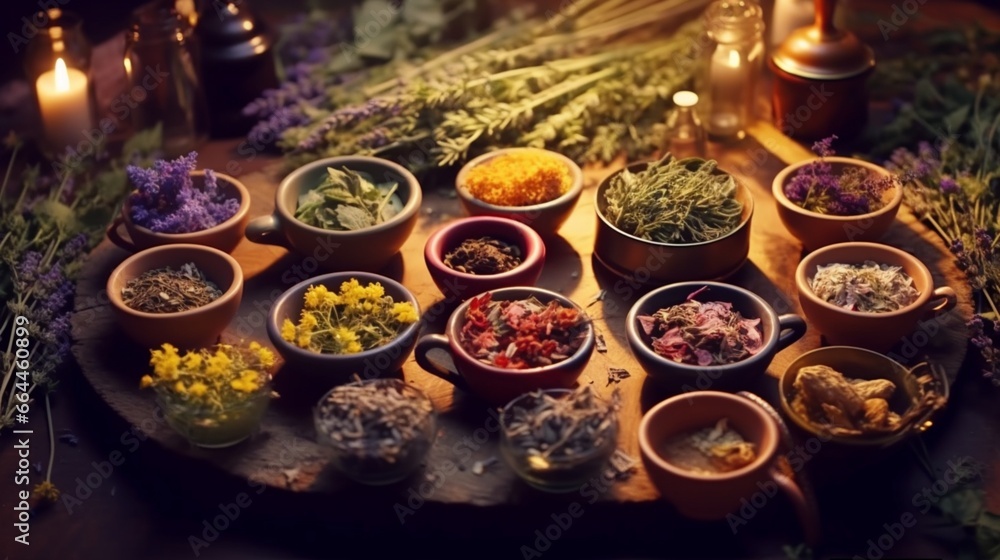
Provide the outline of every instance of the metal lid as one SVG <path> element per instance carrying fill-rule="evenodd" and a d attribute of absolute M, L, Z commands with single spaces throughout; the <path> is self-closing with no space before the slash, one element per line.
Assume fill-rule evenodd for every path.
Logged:
<path fill-rule="evenodd" d="M 875 59 L 873 50 L 857 38 L 852 32 L 835 29 L 833 21 L 836 0 L 815 0 L 816 18 L 814 25 L 797 29 L 780 45 L 772 56 L 772 62 L 778 68 L 790 74 L 808 79 L 831 80 L 848 78 L 868 71 L 875 66 Z"/>

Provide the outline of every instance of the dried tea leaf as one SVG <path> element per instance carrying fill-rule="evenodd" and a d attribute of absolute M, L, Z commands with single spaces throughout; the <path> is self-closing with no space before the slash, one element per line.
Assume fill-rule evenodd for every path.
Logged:
<path fill-rule="evenodd" d="M 360 208 L 354 206 L 340 205 L 336 209 L 336 217 L 341 229 L 350 230 L 358 230 L 375 225 L 371 215 Z"/>

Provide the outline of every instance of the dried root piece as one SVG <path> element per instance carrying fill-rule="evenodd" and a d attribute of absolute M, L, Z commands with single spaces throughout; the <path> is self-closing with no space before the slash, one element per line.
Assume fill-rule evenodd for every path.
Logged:
<path fill-rule="evenodd" d="M 860 397 L 866 400 L 871 399 L 879 399 L 888 400 L 893 394 L 896 388 L 895 384 L 886 379 L 862 380 L 855 379 L 850 381 L 853 388 Z"/>

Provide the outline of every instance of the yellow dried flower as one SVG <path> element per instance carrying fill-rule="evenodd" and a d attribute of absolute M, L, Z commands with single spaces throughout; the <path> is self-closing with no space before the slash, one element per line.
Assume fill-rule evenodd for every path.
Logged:
<path fill-rule="evenodd" d="M 178 393 L 183 394 L 187 393 L 187 389 L 182 381 L 177 381 L 174 386 L 173 389 Z"/>
<path fill-rule="evenodd" d="M 54 502 L 58 499 L 60 492 L 52 482 L 48 480 L 46 480 L 34 486 L 33 491 L 34 496 L 42 500 L 45 500 L 50 502 Z"/>
<path fill-rule="evenodd" d="M 324 284 L 318 286 L 310 286 L 307 291 L 304 298 L 305 306 L 308 309 L 314 309 L 319 307 L 325 303 L 326 296 L 330 293 Z"/>
<path fill-rule="evenodd" d="M 366 297 L 373 300 L 377 300 L 383 297 L 386 294 L 383 287 L 380 283 L 376 282 L 368 284 L 365 288 Z"/>
<path fill-rule="evenodd" d="M 409 324 L 417 321 L 418 317 L 417 313 L 413 305 L 409 302 L 398 302 L 393 305 L 392 313 L 400 323 Z"/>
<path fill-rule="evenodd" d="M 358 340 L 358 335 L 349 328 L 341 326 L 334 331 L 334 335 L 341 347 L 341 353 L 348 354 L 358 353 L 362 351 L 362 347 Z"/>
<path fill-rule="evenodd" d="M 281 338 L 289 342 L 292 342 L 296 340 L 296 329 L 295 325 L 291 320 L 286 318 L 283 322 L 281 330 Z"/>
<path fill-rule="evenodd" d="M 201 365 L 203 360 L 200 353 L 192 352 L 187 352 L 183 359 L 183 365 L 185 369 L 190 370 L 194 370 L 198 369 Z"/>
<path fill-rule="evenodd" d="M 564 162 L 542 151 L 514 151 L 488 160 L 472 168 L 466 176 L 463 186 L 474 197 L 486 203 L 501 206 L 521 207 L 544 203 L 555 199 L 569 191 L 572 180 L 569 169 Z"/>
<path fill-rule="evenodd" d="M 193 383 L 189 389 L 189 393 L 195 397 L 200 397 L 206 394 L 208 390 L 208 386 L 203 383 L 199 381 L 194 383 Z"/>
<path fill-rule="evenodd" d="M 176 347 L 168 343 L 164 343 L 159 350 L 155 350 L 151 352 L 150 366 L 153 366 L 154 374 L 161 378 L 168 379 L 175 379 L 181 364 L 181 360 Z"/>
<path fill-rule="evenodd" d="M 140 382 L 140 388 L 147 388 L 153 385 L 153 378 L 149 375 L 142 375 Z"/>

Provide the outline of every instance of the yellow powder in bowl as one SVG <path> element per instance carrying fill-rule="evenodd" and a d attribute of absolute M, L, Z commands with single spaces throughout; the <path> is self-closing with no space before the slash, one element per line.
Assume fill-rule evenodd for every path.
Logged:
<path fill-rule="evenodd" d="M 564 162 L 543 152 L 525 151 L 515 151 L 492 158 L 470 169 L 464 181 L 464 187 L 474 198 L 493 205 L 516 207 L 535 205 L 553 200 L 566 193 L 570 188 L 572 180 L 569 170 Z"/>

